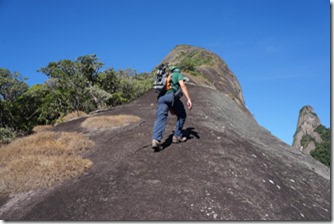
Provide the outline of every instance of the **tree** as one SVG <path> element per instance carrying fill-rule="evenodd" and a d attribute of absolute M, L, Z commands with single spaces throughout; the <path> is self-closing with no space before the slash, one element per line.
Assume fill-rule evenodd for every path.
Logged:
<path fill-rule="evenodd" d="M 103 67 L 103 63 L 99 62 L 95 54 L 91 54 L 93 55 L 87 55 L 78 57 L 77 61 L 78 68 L 81 74 L 87 79 L 86 84 L 87 84 L 88 92 L 91 96 L 97 108 L 101 109 L 106 106 L 106 101 L 111 98 L 111 95 L 102 89 L 98 88 L 95 84 L 97 82 L 99 69 Z"/>
<path fill-rule="evenodd" d="M 26 122 L 31 124 L 31 126 L 49 124 L 56 120 L 60 115 L 57 111 L 56 107 L 55 100 L 49 90 L 45 84 L 38 84 L 29 88 L 22 96 L 20 100 L 22 100 L 21 104 L 25 112 L 26 116 Z"/>
<path fill-rule="evenodd" d="M 96 55 L 87 55 L 81 56 L 75 61 L 67 60 L 61 60 L 57 62 L 50 62 L 47 67 L 41 68 L 40 71 L 47 75 L 50 79 L 47 83 L 48 86 L 55 99 L 58 106 L 58 111 L 63 114 L 69 113 L 69 112 L 81 110 L 87 112 L 92 110 L 101 106 L 101 97 L 93 86 L 97 81 L 98 70 L 103 66 L 103 63 L 98 62 Z"/>
<path fill-rule="evenodd" d="M 96 84 L 100 89 L 109 94 L 109 98 L 105 98 L 104 102 L 106 106 L 114 106 L 127 102 L 127 99 L 123 97 L 123 95 L 119 88 L 120 84 L 120 78 L 118 74 L 114 69 L 110 68 L 108 68 L 108 69 L 99 73 L 97 77 L 97 81 Z"/>
<path fill-rule="evenodd" d="M 20 131 L 22 127 L 21 111 L 21 105 L 19 101 L 19 97 L 23 95 L 24 92 L 28 90 L 28 85 L 24 82 L 25 78 L 20 77 L 19 73 L 15 72 L 11 73 L 8 69 L 0 68 L 0 128 L 5 128 L 10 129 L 14 131 Z"/>
<path fill-rule="evenodd" d="M 318 143 L 316 143 L 316 148 L 310 152 L 311 156 L 327 166 L 330 166 L 331 157 L 331 153 L 330 140 L 331 142 L 330 133 L 330 129 L 329 129 L 322 125 L 320 125 L 314 130 L 319 133 L 322 140 L 322 142 Z"/>
<path fill-rule="evenodd" d="M 58 113 L 66 113 L 70 110 L 71 106 L 74 107 L 77 96 L 70 93 L 75 91 L 75 87 L 80 85 L 73 82 L 76 76 L 75 65 L 72 61 L 68 60 L 64 60 L 56 62 L 50 62 L 47 66 L 38 70 L 43 73 L 49 77 L 49 80 L 47 80 L 46 84 L 49 90 L 52 95 L 57 106 L 56 109 Z"/>
<path fill-rule="evenodd" d="M 12 74 L 8 69 L 0 68 L 0 100 L 10 101 L 14 101 L 28 89 L 28 85 L 25 82 L 26 78 L 22 78 L 19 73 L 15 72 Z"/>
<path fill-rule="evenodd" d="M 128 99 L 128 101 L 136 98 L 147 92 L 148 90 L 152 89 L 153 77 L 147 73 L 135 74 L 132 73 L 130 68 L 125 70 L 120 70 L 118 71 L 119 83 L 118 92 L 121 92 L 124 98 Z M 128 75 L 131 74 L 131 76 Z"/>
<path fill-rule="evenodd" d="M 51 62 L 45 67 L 40 68 L 38 71 L 44 73 L 49 78 L 44 84 L 40 84 L 29 87 L 25 82 L 26 79 L 21 77 L 18 72 L 12 73 L 7 69 L 0 68 L 0 144 L 9 141 L 18 134 L 26 134 L 30 132 L 35 125 L 52 124 L 60 117 L 74 111 L 81 111 L 90 112 L 94 110 L 119 105 L 134 99 L 151 89 L 153 81 L 153 76 L 147 73 L 137 74 L 135 70 L 128 68 L 128 69 L 116 71 L 110 67 L 104 71 L 99 72 L 103 65 L 98 59 L 95 54 L 77 57 L 77 60 L 73 61 L 67 59 L 56 62 Z"/>
<path fill-rule="evenodd" d="M 108 68 L 108 69 L 98 74 L 96 81 L 99 87 L 107 92 L 112 94 L 116 92 L 119 85 L 119 78 L 115 70 L 111 68 Z"/>
<path fill-rule="evenodd" d="M 87 83 L 88 81 L 90 85 L 94 85 L 97 80 L 97 76 L 99 71 L 102 67 L 104 64 L 98 61 L 98 59 L 95 54 L 91 54 L 93 55 L 87 55 L 78 57 L 78 59 L 76 60 L 79 72 L 87 78 Z"/>

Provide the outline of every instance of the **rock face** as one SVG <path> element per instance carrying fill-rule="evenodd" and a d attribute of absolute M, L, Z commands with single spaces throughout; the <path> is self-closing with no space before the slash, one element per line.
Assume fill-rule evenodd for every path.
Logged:
<path fill-rule="evenodd" d="M 303 153 L 282 142 L 263 127 L 259 126 L 244 106 L 239 84 L 224 65 L 213 64 L 212 67 L 200 63 L 188 70 L 190 80 L 187 85 L 193 104 L 193 109 L 189 111 L 184 129 L 189 141 L 179 144 L 172 144 L 172 139 L 176 116 L 169 116 L 163 141 L 164 150 L 154 153 L 151 147 L 151 135 L 156 112 L 156 95 L 153 90 L 130 103 L 93 116 L 117 116 L 123 114 L 139 117 L 139 121 L 117 128 L 90 129 L 80 125 L 88 118 L 84 117 L 61 124 L 53 128 L 54 131 L 74 131 L 83 133 L 96 143 L 94 150 L 83 155 L 93 161 L 93 166 L 81 176 L 48 188 L 0 198 L 0 219 L 6 220 L 63 221 L 67 220 L 86 221 L 158 221 L 234 220 L 239 221 L 249 220 L 314 221 L 331 221 L 331 188 L 329 168 Z M 177 54 L 186 57 L 203 54 L 212 54 L 201 49 L 182 46 L 173 50 L 164 60 L 179 63 Z"/>
<path fill-rule="evenodd" d="M 161 63 L 167 63 L 170 65 L 177 65 L 181 66 L 182 73 L 192 76 L 192 80 L 199 85 L 206 86 L 210 87 L 219 91 L 225 94 L 237 103 L 237 105 L 245 111 L 249 111 L 245 107 L 244 99 L 239 81 L 233 73 L 228 67 L 224 60 L 214 53 L 202 48 L 188 45 L 178 45 L 163 59 Z"/>
<path fill-rule="evenodd" d="M 319 119 L 315 113 L 313 108 L 311 106 L 307 105 L 302 108 L 299 113 L 298 121 L 297 125 L 297 129 L 294 136 L 293 143 L 293 147 L 297 149 L 306 154 L 308 154 L 313 150 L 315 149 L 316 145 L 316 143 L 320 143 L 323 141 L 322 140 L 319 134 L 315 130 L 321 123 Z"/>

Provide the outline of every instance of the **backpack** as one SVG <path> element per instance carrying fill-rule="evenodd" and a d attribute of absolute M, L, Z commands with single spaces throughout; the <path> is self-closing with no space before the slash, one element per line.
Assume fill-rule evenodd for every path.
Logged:
<path fill-rule="evenodd" d="M 171 74 L 170 74 L 166 72 L 168 65 L 160 64 L 162 65 L 159 65 L 153 85 L 154 92 L 159 93 L 169 90 L 171 87 L 170 83 L 171 79 Z"/>

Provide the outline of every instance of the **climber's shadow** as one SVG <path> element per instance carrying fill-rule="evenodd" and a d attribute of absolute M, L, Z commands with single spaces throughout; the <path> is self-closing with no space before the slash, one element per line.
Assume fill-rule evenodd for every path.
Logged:
<path fill-rule="evenodd" d="M 183 131 L 183 136 L 187 138 L 187 142 L 188 141 L 194 138 L 200 139 L 200 137 L 198 133 L 199 132 L 194 131 L 194 128 L 192 127 L 191 127 L 187 128 L 187 129 Z M 172 133 L 161 145 L 162 147 L 163 148 L 158 151 L 161 151 L 169 147 L 173 142 L 173 134 L 175 133 Z"/>
<path fill-rule="evenodd" d="M 190 127 L 185 130 L 184 131 L 184 136 L 187 137 L 188 140 L 195 138 L 200 139 L 200 137 L 198 133 L 199 132 L 194 131 L 194 128 L 192 127 Z"/>

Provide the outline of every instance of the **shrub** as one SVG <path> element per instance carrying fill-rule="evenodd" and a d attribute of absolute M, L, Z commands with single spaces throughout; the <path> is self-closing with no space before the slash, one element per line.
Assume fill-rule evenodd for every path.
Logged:
<path fill-rule="evenodd" d="M 310 153 L 312 157 L 313 157 L 322 163 L 327 166 L 330 166 L 330 162 L 331 158 L 330 153 L 330 144 L 318 144 L 314 150 Z"/>
<path fill-rule="evenodd" d="M 313 157 L 322 163 L 327 166 L 330 166 L 331 156 L 331 148 L 330 146 L 331 142 L 330 133 L 330 129 L 327 128 L 322 125 L 320 125 L 314 130 L 319 133 L 322 140 L 322 142 L 316 144 L 316 148 L 310 153 L 312 157 Z"/>
<path fill-rule="evenodd" d="M 306 134 L 304 135 L 303 136 L 300 142 L 302 144 L 300 145 L 304 147 L 302 148 L 306 148 L 311 141 L 315 142 L 315 139 L 310 136 L 311 135 Z"/>
<path fill-rule="evenodd" d="M 6 128 L 0 128 L 0 147 L 3 144 L 7 144 L 11 142 L 15 139 L 17 134 L 16 133 L 16 132 L 10 129 Z"/>
<path fill-rule="evenodd" d="M 330 142 L 330 137 L 331 139 L 330 133 L 330 129 L 329 129 L 322 125 L 320 125 L 314 130 L 319 133 L 322 140 L 325 141 Z"/>
<path fill-rule="evenodd" d="M 198 53 L 194 52 L 192 52 L 186 55 L 184 52 L 181 52 L 178 57 L 179 58 L 183 57 L 180 61 L 178 65 L 182 71 L 186 71 L 195 76 L 202 76 L 202 74 L 196 68 L 202 65 L 213 65 L 213 60 L 214 60 L 212 56 L 203 52 Z"/>

